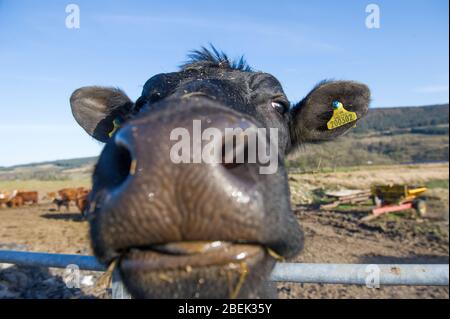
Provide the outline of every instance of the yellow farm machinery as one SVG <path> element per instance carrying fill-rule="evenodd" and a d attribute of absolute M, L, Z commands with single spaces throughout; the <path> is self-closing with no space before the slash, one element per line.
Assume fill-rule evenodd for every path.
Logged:
<path fill-rule="evenodd" d="M 392 185 L 373 185 L 371 188 L 371 196 L 375 206 L 372 211 L 372 215 L 368 218 L 376 217 L 386 213 L 402 211 L 410 209 L 414 209 L 420 217 L 426 216 L 426 199 L 423 195 L 427 190 L 427 188 L 422 186 L 410 186 L 402 184 L 394 184 Z"/>
<path fill-rule="evenodd" d="M 412 209 L 416 211 L 417 215 L 421 217 L 425 217 L 427 209 L 426 199 L 423 195 L 428 189 L 422 186 L 412 186 L 401 184 L 391 184 L 387 185 L 372 185 L 371 189 L 363 190 L 349 190 L 325 193 L 328 197 L 335 200 L 324 204 L 319 207 L 325 210 L 331 210 L 335 209 L 341 205 L 357 205 L 372 200 L 374 206 L 368 216 L 362 219 L 367 221 L 387 213 L 404 211 Z"/>

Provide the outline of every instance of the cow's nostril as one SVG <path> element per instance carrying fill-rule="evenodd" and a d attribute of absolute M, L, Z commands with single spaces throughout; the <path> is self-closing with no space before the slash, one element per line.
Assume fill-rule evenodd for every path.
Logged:
<path fill-rule="evenodd" d="M 252 159 L 249 148 L 247 143 L 238 147 L 234 147 L 233 152 L 232 161 L 230 161 L 231 156 L 228 157 L 225 155 L 222 156 L 222 162 L 221 164 L 227 173 L 226 175 L 232 177 L 240 182 L 244 182 L 248 185 L 253 184 L 255 181 L 254 171 L 257 169 L 257 165 Z M 226 154 L 224 147 L 222 154 Z"/>
<path fill-rule="evenodd" d="M 115 169 L 110 171 L 116 175 L 114 179 L 113 178 L 113 183 L 112 187 L 116 187 L 122 184 L 128 177 L 130 173 L 132 166 L 132 156 L 130 150 L 124 145 L 120 143 L 116 143 L 116 146 L 113 151 L 112 158 L 114 162 Z"/>
<path fill-rule="evenodd" d="M 131 154 L 129 150 L 123 146 L 119 145 L 117 148 L 118 172 L 119 170 L 120 180 L 121 178 L 120 183 L 127 178 L 130 173 L 132 162 Z"/>
<path fill-rule="evenodd" d="M 242 166 L 249 162 L 249 151 L 247 143 L 243 145 L 235 146 L 230 150 L 226 149 L 225 144 L 222 147 L 222 160 L 221 162 L 224 168 L 229 169 L 233 169 L 237 167 Z"/>

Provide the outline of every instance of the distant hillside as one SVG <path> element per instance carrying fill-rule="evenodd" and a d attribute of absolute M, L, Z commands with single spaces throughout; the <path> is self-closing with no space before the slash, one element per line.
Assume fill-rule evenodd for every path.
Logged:
<path fill-rule="evenodd" d="M 418 129 L 428 127 L 434 127 L 449 124 L 449 104 L 414 107 L 403 107 L 381 108 L 374 108 L 370 109 L 366 117 L 358 123 L 358 126 L 353 131 L 353 133 L 366 133 L 370 131 L 377 131 L 379 132 L 398 129 Z"/>
<path fill-rule="evenodd" d="M 317 145 L 308 145 L 301 149 L 298 156 L 287 161 L 288 167 L 307 170 L 359 165 L 420 162 L 449 161 L 449 104 L 414 107 L 372 108 L 363 120 L 350 133 L 336 141 Z M 28 164 L 0 168 L 0 180 L 26 179 L 60 180 L 90 174 L 97 159 L 96 157 L 89 157 Z"/>
<path fill-rule="evenodd" d="M 91 174 L 93 167 L 97 160 L 97 157 L 88 157 L 84 158 L 79 158 L 64 160 L 60 160 L 37 163 L 26 164 L 0 168 L 0 180 L 31 180 L 29 179 L 38 180 L 45 180 L 49 181 L 56 180 L 65 180 L 89 176 Z"/>
<path fill-rule="evenodd" d="M 87 157 L 83 158 L 79 158 L 59 160 L 42 162 L 25 164 L 17 165 L 6 167 L 0 167 L 0 170 L 11 170 L 21 168 L 34 167 L 47 165 L 51 165 L 57 167 L 61 169 L 66 169 L 79 168 L 77 167 L 93 164 L 97 161 L 97 157 Z"/>
<path fill-rule="evenodd" d="M 348 134 L 335 141 L 316 145 L 306 145 L 297 155 L 290 158 L 287 163 L 289 168 L 304 170 L 333 169 L 337 167 L 382 164 L 415 163 L 449 161 L 449 104 L 439 105 L 415 107 L 375 108 L 370 110 L 367 116 Z"/>

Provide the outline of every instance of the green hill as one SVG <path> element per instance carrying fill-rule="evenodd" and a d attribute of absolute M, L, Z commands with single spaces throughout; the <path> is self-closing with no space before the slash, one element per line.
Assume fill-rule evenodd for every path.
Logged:
<path fill-rule="evenodd" d="M 411 130 L 416 129 L 417 130 L 423 129 L 422 133 L 426 133 L 425 127 L 429 127 L 431 132 L 438 132 L 431 129 L 433 128 L 449 124 L 449 104 L 444 104 L 440 105 L 436 105 L 415 107 L 403 107 L 381 108 L 376 108 L 370 109 L 367 115 L 358 125 L 353 131 L 353 133 L 367 133 L 372 131 L 381 132 L 392 130 L 406 129 Z"/>
<path fill-rule="evenodd" d="M 81 166 L 89 165 L 93 164 L 97 161 L 97 157 L 85 157 L 83 158 L 79 158 L 59 160 L 42 162 L 25 164 L 17 165 L 6 167 L 0 167 L 0 170 L 10 170 L 22 168 L 43 166 L 48 165 L 54 166 L 61 169 L 70 169 L 77 168 Z"/>
<path fill-rule="evenodd" d="M 43 180 L 47 181 L 64 180 L 75 178 L 85 177 L 91 175 L 93 167 L 97 160 L 97 157 L 88 157 L 84 158 L 78 158 L 72 159 L 51 161 L 12 166 L 0 168 L 0 180 Z"/>

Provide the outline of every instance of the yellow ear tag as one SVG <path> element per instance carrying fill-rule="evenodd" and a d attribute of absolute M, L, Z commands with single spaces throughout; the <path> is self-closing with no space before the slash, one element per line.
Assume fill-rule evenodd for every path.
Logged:
<path fill-rule="evenodd" d="M 120 122 L 116 119 L 115 118 L 113 122 L 113 126 L 114 126 L 112 130 L 112 131 L 107 135 L 111 138 L 116 131 L 120 128 Z"/>
<path fill-rule="evenodd" d="M 327 123 L 327 126 L 328 130 L 331 130 L 357 120 L 357 116 L 355 112 L 347 111 L 344 107 L 342 103 L 338 101 L 333 101 L 332 106 L 333 104 L 333 114 L 331 118 Z"/>

